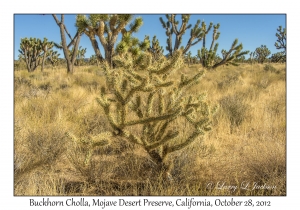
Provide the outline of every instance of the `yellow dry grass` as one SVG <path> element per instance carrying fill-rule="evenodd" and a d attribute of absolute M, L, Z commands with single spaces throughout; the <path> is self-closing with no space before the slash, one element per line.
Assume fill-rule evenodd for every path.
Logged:
<path fill-rule="evenodd" d="M 201 79 L 199 84 L 188 91 L 196 92 L 205 92 L 211 104 L 219 104 L 220 107 L 213 120 L 213 130 L 209 133 L 184 149 L 173 154 L 169 158 L 175 166 L 171 172 L 173 180 L 169 182 L 153 178 L 153 163 L 142 148 L 131 144 L 119 138 L 111 139 L 111 145 L 95 150 L 92 165 L 83 172 L 70 160 L 70 156 L 80 158 L 81 153 L 72 146 L 72 141 L 66 136 L 66 132 L 70 132 L 80 138 L 111 130 L 102 108 L 97 104 L 95 99 L 99 94 L 101 86 L 105 85 L 105 80 L 101 70 L 94 67 L 78 67 L 73 75 L 68 75 L 63 68 L 55 70 L 47 69 L 43 72 L 29 73 L 25 70 L 15 71 L 14 94 L 15 105 L 14 116 L 14 166 L 15 170 L 14 189 L 14 195 L 177 195 L 286 195 L 286 70 L 284 64 L 271 64 L 276 68 L 276 72 L 264 71 L 264 65 L 256 64 L 243 64 L 237 67 L 221 67 L 214 71 L 207 71 L 205 76 Z M 190 67 L 183 67 L 177 71 L 193 75 L 202 68 L 194 65 Z M 175 128 L 190 130 L 183 124 L 176 124 Z M 87 182 L 89 176 L 96 178 L 93 183 Z"/>

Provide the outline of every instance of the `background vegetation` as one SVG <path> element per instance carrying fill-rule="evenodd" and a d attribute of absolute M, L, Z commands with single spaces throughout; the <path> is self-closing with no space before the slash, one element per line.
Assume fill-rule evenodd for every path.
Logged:
<path fill-rule="evenodd" d="M 286 195 L 286 70 L 284 64 L 272 64 L 272 72 L 267 65 L 257 64 L 243 64 L 237 67 L 221 67 L 216 71 L 208 71 L 199 84 L 193 87 L 190 91 L 195 92 L 203 91 L 207 93 L 207 101 L 221 105 L 213 120 L 213 130 L 207 135 L 200 138 L 184 149 L 176 152 L 170 157 L 174 162 L 174 167 L 170 172 L 172 181 L 153 177 L 155 166 L 144 149 L 120 138 L 112 138 L 110 144 L 93 149 L 93 157 L 88 168 L 78 164 L 86 159 L 84 148 L 78 146 L 65 132 L 71 132 L 79 138 L 83 139 L 111 129 L 103 111 L 95 99 L 99 94 L 101 86 L 105 81 L 102 71 L 95 66 L 78 67 L 75 75 L 71 76 L 62 67 L 55 70 L 45 68 L 43 72 L 36 71 L 29 74 L 27 70 L 15 71 L 15 133 L 14 137 L 15 195 Z M 223 180 L 227 184 L 238 185 L 244 182 L 274 185 L 276 189 L 247 191 L 243 190 L 210 190 L 206 188 L 208 182 L 216 183 Z M 201 65 L 191 65 L 180 68 L 179 71 L 191 75 L 201 70 Z M 187 125 L 179 124 L 184 129 L 191 129 Z"/>

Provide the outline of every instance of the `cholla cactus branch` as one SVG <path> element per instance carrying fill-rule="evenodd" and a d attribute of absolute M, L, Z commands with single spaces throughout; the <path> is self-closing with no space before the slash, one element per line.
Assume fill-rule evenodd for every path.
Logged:
<path fill-rule="evenodd" d="M 160 121 L 171 118 L 172 117 L 174 117 L 180 113 L 181 109 L 177 109 L 177 110 L 170 114 L 166 114 L 161 116 L 156 117 L 152 117 L 146 118 L 141 120 L 129 121 L 125 123 L 125 126 L 130 126 L 139 124 L 143 124 L 157 121 Z"/>
<path fill-rule="evenodd" d="M 178 150 L 180 150 L 193 142 L 200 134 L 204 134 L 205 133 L 200 133 L 198 130 L 194 132 L 193 131 L 192 135 L 189 136 L 183 143 L 173 146 L 169 147 L 165 147 L 163 153 L 162 158 L 163 156 L 163 159 L 169 154 Z"/>
<path fill-rule="evenodd" d="M 154 143 L 150 145 L 145 147 L 147 151 L 148 150 L 149 151 L 155 149 L 160 146 L 167 143 L 169 141 L 176 138 L 179 134 L 179 132 L 177 131 L 173 132 L 174 133 L 170 132 L 164 137 L 164 138 L 159 141 L 157 141 Z"/>
<path fill-rule="evenodd" d="M 204 71 L 201 71 L 201 72 L 197 74 L 193 77 L 190 79 L 185 78 L 184 74 L 183 76 L 182 74 L 180 85 L 179 83 L 179 87 L 180 89 L 184 87 L 184 86 L 188 86 L 193 84 L 191 83 L 197 82 L 199 78 L 203 76 L 204 75 Z"/>

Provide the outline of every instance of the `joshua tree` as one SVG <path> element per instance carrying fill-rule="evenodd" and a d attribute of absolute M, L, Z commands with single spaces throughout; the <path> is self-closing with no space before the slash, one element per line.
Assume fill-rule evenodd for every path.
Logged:
<path fill-rule="evenodd" d="M 116 49 L 116 54 L 122 56 L 127 52 L 131 53 L 133 59 L 138 58 L 140 54 L 150 48 L 150 41 L 148 36 L 145 37 L 143 41 L 140 42 L 139 39 L 132 37 L 130 33 L 125 33 L 122 37 L 122 38 L 121 42 L 117 44 Z"/>
<path fill-rule="evenodd" d="M 190 50 L 186 55 L 186 59 L 188 64 L 189 67 L 192 61 L 192 55 Z"/>
<path fill-rule="evenodd" d="M 262 63 L 263 64 L 267 58 L 271 53 L 269 49 L 265 46 L 267 45 L 261 45 L 261 47 L 256 48 L 255 53 L 255 58 L 257 59 L 258 63 Z"/>
<path fill-rule="evenodd" d="M 81 49 L 78 51 L 78 59 L 81 60 L 79 61 L 83 63 L 84 61 L 86 50 L 88 48 L 82 48 L 84 49 L 79 48 Z"/>
<path fill-rule="evenodd" d="M 277 41 L 275 44 L 276 49 L 283 49 L 283 51 L 279 53 L 274 54 L 272 55 L 273 59 L 272 58 L 273 61 L 282 62 L 286 62 L 286 29 L 281 26 L 279 26 L 278 30 L 277 28 L 278 33 L 276 33 Z M 279 57 L 280 56 L 282 57 Z"/>
<path fill-rule="evenodd" d="M 133 15 L 129 14 L 120 14 L 122 15 L 115 14 L 111 15 L 105 14 L 92 14 L 87 16 L 83 15 L 77 15 L 76 24 L 79 31 L 82 32 L 88 36 L 91 42 L 98 60 L 101 62 L 104 60 L 99 48 L 99 45 L 96 39 L 98 37 L 102 46 L 103 46 L 105 53 L 105 59 L 112 67 L 112 59 L 115 54 L 115 45 L 118 37 L 121 32 L 124 37 L 125 34 L 130 35 L 138 31 L 143 23 L 141 16 L 137 18 L 131 23 L 133 19 Z M 129 24 L 129 30 L 125 27 Z"/>
<path fill-rule="evenodd" d="M 110 133 L 112 137 L 118 137 L 138 145 L 143 148 L 157 166 L 157 170 L 162 174 L 168 173 L 172 164 L 167 159 L 168 155 L 184 148 L 206 133 L 210 128 L 211 115 L 217 108 L 212 109 L 206 101 L 204 94 L 199 93 L 196 95 L 185 91 L 197 83 L 199 79 L 204 73 L 204 71 L 199 72 L 195 75 L 189 78 L 182 73 L 181 79 L 176 80 L 176 73 L 173 72 L 183 64 L 182 51 L 178 50 L 171 56 L 167 59 L 162 55 L 156 62 L 152 62 L 153 56 L 148 52 L 143 52 L 133 59 L 131 52 L 125 52 L 121 55 L 113 56 L 113 61 L 121 71 L 114 71 L 107 62 L 103 66 L 107 82 L 112 89 L 102 86 L 101 93 L 97 100 L 100 105 L 103 109 L 112 129 Z M 182 126 L 177 126 L 183 123 L 189 124 L 190 129 L 186 129 Z"/>
<path fill-rule="evenodd" d="M 275 41 L 275 45 L 276 49 L 283 49 L 285 53 L 286 51 L 286 29 L 284 28 L 281 27 L 283 26 L 279 26 L 278 30 L 277 28 L 278 33 L 276 33 L 277 41 L 276 43 Z"/>
<path fill-rule="evenodd" d="M 96 55 L 92 55 L 89 59 L 89 64 L 91 65 L 95 65 L 95 63 L 98 67 L 99 66 L 99 62 Z"/>
<path fill-rule="evenodd" d="M 250 56 L 248 60 L 248 63 L 249 61 L 252 65 L 254 60 L 255 54 L 255 52 L 250 52 L 249 56 L 250 54 Z"/>
<path fill-rule="evenodd" d="M 19 52 L 20 52 L 24 59 L 25 60 L 28 71 L 29 72 L 33 72 L 38 66 L 42 64 L 42 70 L 43 72 L 44 62 L 47 55 L 47 51 L 54 45 L 50 42 L 49 43 L 45 37 L 43 43 L 40 39 L 36 38 L 23 38 L 22 40 L 21 38 L 20 48 Z"/>
<path fill-rule="evenodd" d="M 44 53 L 43 52 L 42 64 L 41 71 L 45 70 L 44 69 L 44 65 L 46 58 L 49 54 L 48 52 L 54 45 L 54 43 L 52 42 L 48 42 L 47 38 L 44 38 L 43 42 L 41 42 L 41 46 Z"/>
<path fill-rule="evenodd" d="M 152 43 L 148 49 L 148 51 L 152 54 L 153 60 L 154 63 L 158 58 L 162 56 L 164 51 L 162 46 L 160 46 L 160 44 L 157 38 L 156 37 L 155 35 L 152 39 Z M 148 38 L 149 40 L 149 37 Z"/>
<path fill-rule="evenodd" d="M 170 15 L 166 14 L 167 21 L 165 22 L 161 16 L 160 20 L 163 27 L 166 31 L 167 39 L 167 45 L 166 50 L 169 51 L 169 55 L 171 55 L 179 49 L 182 42 L 182 36 L 185 34 L 186 30 L 190 29 L 192 26 L 190 23 L 188 26 L 189 18 L 190 20 L 190 15 L 186 14 L 182 14 L 181 16 L 181 20 L 182 22 L 180 27 L 178 28 L 179 21 L 176 21 L 176 15 L 174 14 Z M 194 27 L 191 29 L 190 33 L 190 37 L 185 47 L 184 46 L 183 54 L 187 53 L 191 46 L 193 46 L 202 40 L 204 34 L 201 27 L 199 27 L 200 23 L 200 20 L 198 20 Z M 175 43 L 173 47 L 172 41 L 172 37 L 174 33 L 175 35 Z"/>
<path fill-rule="evenodd" d="M 278 52 L 276 53 L 271 55 L 271 62 L 275 63 L 282 62 L 280 63 L 286 62 L 286 56 L 284 52 Z"/>
<path fill-rule="evenodd" d="M 78 66 L 82 65 L 83 63 L 86 51 L 86 48 L 81 48 L 83 47 L 79 46 L 76 57 L 75 65 Z M 70 56 L 71 58 L 74 52 L 74 50 L 70 51 L 69 50 Z"/>
<path fill-rule="evenodd" d="M 67 29 L 64 23 L 64 16 L 62 13 L 61 18 L 60 22 L 59 20 L 55 14 L 52 14 L 53 17 L 60 29 L 60 30 L 62 45 L 55 44 L 55 46 L 61 49 L 63 49 L 65 60 L 66 58 L 67 66 L 67 72 L 73 74 L 74 70 L 74 64 L 76 60 L 76 57 L 79 44 L 82 33 L 81 34 L 78 30 L 76 34 L 73 39 Z M 73 52 L 74 52 L 71 57 L 69 54 L 69 49 L 73 44 Z M 67 43 L 65 33 L 67 34 L 71 41 L 67 46 Z"/>
<path fill-rule="evenodd" d="M 60 54 L 56 51 L 50 50 L 48 56 L 48 58 L 47 58 L 50 62 L 52 66 L 52 68 L 56 68 L 56 66 L 57 66 L 59 62 L 59 58 Z"/>
<path fill-rule="evenodd" d="M 204 22 L 202 24 L 202 30 L 204 34 L 203 37 L 203 44 L 201 50 L 198 50 L 198 56 L 203 67 L 210 69 L 210 68 L 215 69 L 220 66 L 223 65 L 237 65 L 236 60 L 248 53 L 250 52 L 248 51 L 242 51 L 243 47 L 242 44 L 238 44 L 238 39 L 235 39 L 230 49 L 227 51 L 223 49 L 221 52 L 223 56 L 221 60 L 217 58 L 217 52 L 219 44 L 214 42 L 219 38 L 221 32 L 217 32 L 220 26 L 220 24 L 214 25 L 213 28 L 214 28 L 212 37 L 212 41 L 209 49 L 206 48 L 206 36 L 211 28 L 212 28 L 212 24 L 210 25 L 208 29 L 206 29 L 206 26 Z"/>
<path fill-rule="evenodd" d="M 234 60 L 238 63 L 244 63 L 246 59 L 244 55 L 240 57 Z"/>

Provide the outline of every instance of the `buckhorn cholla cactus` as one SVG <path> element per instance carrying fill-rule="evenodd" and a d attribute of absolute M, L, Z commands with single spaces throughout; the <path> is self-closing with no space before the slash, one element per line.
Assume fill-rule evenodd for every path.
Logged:
<path fill-rule="evenodd" d="M 216 108 L 212 109 L 206 101 L 203 94 L 194 95 L 185 90 L 197 83 L 199 79 L 204 73 L 204 71 L 199 72 L 194 76 L 190 78 L 183 74 L 181 75 L 181 79 L 177 81 L 173 79 L 175 75 L 170 74 L 183 63 L 182 57 L 182 51 L 178 50 L 167 60 L 163 55 L 153 64 L 151 53 L 143 53 L 137 58 L 133 59 L 130 53 L 126 53 L 121 56 L 114 57 L 114 63 L 116 63 L 119 69 L 112 69 L 108 63 L 104 63 L 104 69 L 107 82 L 112 89 L 102 87 L 100 97 L 97 98 L 98 103 L 102 106 L 110 124 L 113 129 L 112 135 L 121 137 L 144 148 L 154 162 L 156 163 L 161 175 L 165 174 L 170 168 L 170 164 L 165 163 L 167 156 L 171 153 L 184 148 L 211 129 L 211 116 Z M 182 123 L 188 124 L 184 128 Z"/>

